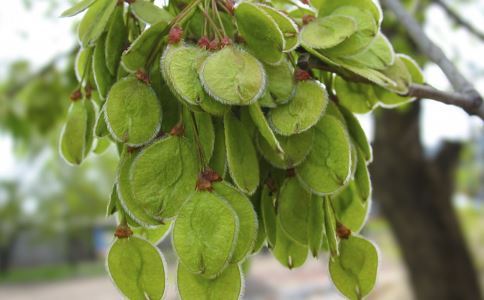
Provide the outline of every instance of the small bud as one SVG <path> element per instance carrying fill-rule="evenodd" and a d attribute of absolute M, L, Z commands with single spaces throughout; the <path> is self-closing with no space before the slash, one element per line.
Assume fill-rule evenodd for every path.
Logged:
<path fill-rule="evenodd" d="M 93 89 L 91 85 L 88 83 L 85 88 L 84 91 L 85 89 L 85 95 L 87 99 L 90 99 L 91 98 Z"/>
<path fill-rule="evenodd" d="M 208 37 L 207 36 L 203 36 L 199 39 L 198 43 L 197 43 L 200 48 L 204 49 L 208 49 L 210 44 L 210 41 Z"/>
<path fill-rule="evenodd" d="M 80 89 L 78 89 L 74 91 L 70 96 L 70 98 L 72 101 L 76 101 L 82 98 L 82 93 Z"/>
<path fill-rule="evenodd" d="M 309 15 L 304 15 L 302 18 L 303 24 L 306 25 L 310 23 L 316 19 L 315 16 Z"/>
<path fill-rule="evenodd" d="M 202 174 L 200 174 L 197 180 L 196 186 L 196 190 L 199 191 L 209 191 L 209 192 L 213 191 L 212 183 L 211 181 L 206 179 Z"/>
<path fill-rule="evenodd" d="M 176 44 L 181 40 L 183 33 L 183 32 L 182 28 L 178 26 L 175 26 L 171 28 L 168 35 L 168 43 L 171 44 Z"/>
<path fill-rule="evenodd" d="M 140 69 L 138 70 L 137 70 L 135 75 L 137 79 L 145 83 L 145 84 L 149 85 L 150 83 L 149 77 L 147 73 Z"/>
<path fill-rule="evenodd" d="M 206 168 L 202 173 L 202 177 L 210 181 L 211 182 L 217 182 L 222 181 L 222 177 L 215 171 L 210 168 Z"/>
<path fill-rule="evenodd" d="M 301 0 L 302 3 L 308 5 L 310 4 L 310 0 Z"/>
<path fill-rule="evenodd" d="M 227 46 L 232 44 L 232 42 L 230 38 L 226 36 L 224 37 L 223 37 L 220 43 L 220 48 L 223 48 Z"/>
<path fill-rule="evenodd" d="M 215 39 L 211 40 L 213 41 L 210 41 L 208 48 L 209 50 L 214 51 L 218 50 L 220 49 L 219 45 L 220 46 L 219 42 Z"/>
<path fill-rule="evenodd" d="M 114 235 L 118 238 L 122 239 L 123 238 L 127 238 L 134 234 L 133 233 L 131 229 L 126 225 L 119 225 L 116 229 Z"/>
<path fill-rule="evenodd" d="M 286 171 L 286 176 L 289 178 L 294 177 L 296 176 L 295 169 L 293 168 L 288 169 Z"/>
<path fill-rule="evenodd" d="M 298 68 L 297 67 L 294 74 L 296 81 L 303 81 L 311 79 L 311 76 L 309 72 L 305 70 Z"/>
<path fill-rule="evenodd" d="M 224 5 L 227 9 L 229 12 L 229 13 L 233 15 L 235 4 L 236 3 L 232 0 L 226 0 L 224 3 Z"/>
<path fill-rule="evenodd" d="M 338 222 L 337 225 L 336 232 L 339 238 L 342 239 L 348 239 L 351 234 L 351 230 L 344 225 Z"/>
<path fill-rule="evenodd" d="M 265 183 L 268 188 L 269 189 L 271 193 L 276 193 L 277 191 L 277 185 L 274 179 L 270 177 L 266 179 Z"/>
<path fill-rule="evenodd" d="M 179 123 L 173 127 L 170 132 L 170 135 L 175 136 L 182 136 L 184 133 L 184 127 L 182 123 Z"/>

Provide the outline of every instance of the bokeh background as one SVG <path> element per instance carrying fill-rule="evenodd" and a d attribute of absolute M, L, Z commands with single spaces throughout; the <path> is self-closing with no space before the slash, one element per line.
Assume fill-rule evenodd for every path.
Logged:
<path fill-rule="evenodd" d="M 118 158 L 114 147 L 98 155 L 94 154 L 79 167 L 70 167 L 58 156 L 57 141 L 69 102 L 68 97 L 76 84 L 72 66 L 77 46 L 75 30 L 79 18 L 63 19 L 57 16 L 74 1 L 60 0 L 19 0 L 0 2 L 0 299 L 16 300 L 25 299 L 51 300 L 64 299 L 121 299 L 104 270 L 104 254 L 113 239 L 114 219 L 104 217 Z M 371 168 L 374 180 L 374 201 L 370 218 L 363 233 L 378 244 L 381 256 L 377 287 L 367 299 L 423 299 L 424 290 L 452 283 L 457 291 L 466 289 L 466 281 L 477 281 L 482 291 L 484 284 L 484 129 L 482 121 L 465 113 L 461 109 L 426 100 L 392 111 L 379 110 L 360 118 L 367 134 L 375 143 L 375 160 Z M 484 37 L 484 4 L 484 0 L 446 1 L 412 0 L 404 1 L 408 9 L 418 18 L 426 32 L 445 52 L 484 95 Z M 332 285 L 327 272 L 327 257 L 309 261 L 300 269 L 288 271 L 263 251 L 252 258 L 244 299 L 343 299 Z M 399 51 L 415 56 L 423 67 L 429 84 L 448 91 L 450 86 L 442 72 L 420 55 L 399 24 L 387 12 L 384 29 Z M 474 32 L 454 19 L 442 6 L 442 1 L 478 31 Z M 169 241 L 160 244 L 173 270 L 174 259 Z M 174 278 L 170 278 L 169 299 L 175 299 Z M 448 274 L 457 274 L 462 280 L 455 280 Z M 470 299 L 463 294 L 452 299 Z"/>

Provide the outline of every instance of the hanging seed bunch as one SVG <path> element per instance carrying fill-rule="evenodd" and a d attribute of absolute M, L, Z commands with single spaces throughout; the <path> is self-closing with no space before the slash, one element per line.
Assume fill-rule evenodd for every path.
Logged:
<path fill-rule="evenodd" d="M 67 162 L 78 165 L 92 152 L 101 153 L 112 143 L 117 145 L 120 157 L 116 180 L 108 207 L 108 215 L 117 214 L 119 225 L 107 257 L 108 270 L 115 285 L 128 299 L 162 299 L 165 293 L 166 263 L 156 245 L 170 233 L 178 261 L 176 282 L 180 299 L 240 299 L 244 285 L 241 265 L 266 245 L 283 267 L 294 268 L 302 266 L 310 254 L 315 257 L 329 251 L 329 272 L 336 287 L 349 299 L 360 299 L 371 291 L 375 283 L 378 261 L 376 247 L 358 234 L 365 222 L 370 206 L 371 185 L 367 165 L 372 159 L 371 147 L 354 113 L 365 113 L 379 106 L 393 106 L 413 100 L 405 96 L 411 82 L 424 82 L 419 67 L 407 56 L 394 53 L 392 46 L 380 31 L 382 13 L 378 4 L 371 0 L 319 0 L 312 3 L 279 1 L 234 3 L 229 0 L 172 0 L 163 8 L 143 0 L 83 0 L 65 12 L 63 16 L 71 16 L 86 10 L 77 30 L 81 49 L 75 61 L 79 87 L 71 96 L 72 102 L 60 143 L 60 152 Z"/>

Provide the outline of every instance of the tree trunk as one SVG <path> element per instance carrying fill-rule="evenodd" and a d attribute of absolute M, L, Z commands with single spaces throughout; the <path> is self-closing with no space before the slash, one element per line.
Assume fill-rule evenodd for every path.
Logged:
<path fill-rule="evenodd" d="M 437 299 L 442 300 L 472 300 L 481 299 L 477 274 L 475 269 L 451 201 L 454 191 L 453 177 L 461 145 L 454 143 L 446 143 L 434 158 L 426 157 L 420 138 L 420 106 L 417 102 L 406 112 L 383 110 L 377 114 L 375 128 L 374 154 L 375 160 L 371 165 L 371 170 L 374 188 L 374 197 L 388 220 L 402 251 L 403 258 L 407 266 L 416 299 L 423 300 Z"/>

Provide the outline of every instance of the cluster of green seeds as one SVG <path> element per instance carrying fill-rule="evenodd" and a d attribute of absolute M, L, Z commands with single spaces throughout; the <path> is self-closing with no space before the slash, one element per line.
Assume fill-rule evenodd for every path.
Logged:
<path fill-rule="evenodd" d="M 311 3 L 278 1 L 233 3 L 229 0 L 172 0 L 163 9 L 145 0 L 83 0 L 62 15 L 71 16 L 86 10 L 77 31 L 81 47 L 75 65 L 80 88 L 71 95 L 72 102 L 60 142 L 60 152 L 67 162 L 79 165 L 91 152 L 102 153 L 112 143 L 116 144 L 120 157 L 117 175 L 108 208 L 108 215 L 116 214 L 119 224 L 115 234 L 116 238 L 107 256 L 107 268 L 114 283 L 128 299 L 162 299 L 165 294 L 166 277 L 164 257 L 156 247 L 170 232 L 178 261 L 176 280 L 180 299 L 240 299 L 244 285 L 242 265 L 265 245 L 280 263 L 290 269 L 302 266 L 310 254 L 315 257 L 329 251 L 329 270 L 335 286 L 349 299 L 360 299 L 369 293 L 375 284 L 378 261 L 376 247 L 358 234 L 364 224 L 370 207 L 371 185 L 367 166 L 372 158 L 371 148 L 355 114 L 367 112 L 379 105 L 397 105 L 411 100 L 405 96 L 411 83 L 424 81 L 419 68 L 411 58 L 396 53 L 380 31 L 382 14 L 377 2 L 370 0 L 315 0 Z"/>

